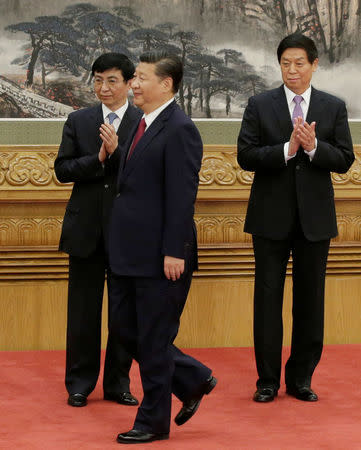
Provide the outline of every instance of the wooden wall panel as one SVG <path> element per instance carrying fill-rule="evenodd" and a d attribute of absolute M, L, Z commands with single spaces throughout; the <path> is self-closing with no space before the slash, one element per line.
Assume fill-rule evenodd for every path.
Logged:
<path fill-rule="evenodd" d="M 252 346 L 253 308 L 252 300 L 253 292 L 253 279 L 246 277 L 221 277 L 205 278 L 195 277 L 181 322 L 181 328 L 176 343 L 182 347 Z M 2 325 L 0 335 L 0 350 L 59 350 L 65 348 L 66 330 L 66 280 L 49 281 L 45 280 L 5 282 L 0 283 L 0 318 Z M 361 302 L 359 301 L 361 289 L 361 278 L 356 276 L 344 276 L 340 277 L 328 276 L 326 285 L 325 344 L 360 343 Z M 291 279 L 287 277 L 285 289 L 284 319 L 284 343 L 289 346 L 291 333 Z M 103 323 L 102 344 L 104 349 L 107 335 L 106 326 L 107 305 L 105 300 L 103 311 Z"/>
<path fill-rule="evenodd" d="M 0 350 L 65 349 L 67 277 L 67 255 L 56 251 L 64 210 L 71 191 L 71 184 L 61 185 L 55 178 L 53 166 L 57 151 L 56 146 L 0 146 L 0 321 Z M 243 227 L 252 174 L 241 170 L 236 163 L 236 150 L 234 146 L 206 146 L 200 176 L 200 186 L 196 207 L 196 218 L 199 240 L 200 270 L 195 276 L 188 301 L 183 315 L 181 329 L 176 343 L 184 347 L 252 346 L 252 306 L 254 262 L 250 235 L 243 233 Z M 356 147 L 356 163 L 346 175 L 333 175 L 339 230 L 339 235 L 331 244 L 326 282 L 326 306 L 325 343 L 361 343 L 361 203 L 361 147 Z M 291 319 L 291 281 L 288 275 L 285 290 L 285 344 L 289 343 Z M 106 338 L 106 313 L 103 317 L 103 346 Z M 287 269 L 290 274 L 292 261 Z"/>
<path fill-rule="evenodd" d="M 37 281 L 25 281 L 17 280 L 0 283 L 0 319 L 2 324 L 0 335 L 0 350 L 48 350 L 65 348 L 66 298 L 65 299 L 67 280 L 49 281 L 45 280 Z"/>

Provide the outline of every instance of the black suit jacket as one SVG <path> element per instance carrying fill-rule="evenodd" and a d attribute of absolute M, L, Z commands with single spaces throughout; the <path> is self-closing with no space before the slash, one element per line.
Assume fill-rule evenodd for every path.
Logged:
<path fill-rule="evenodd" d="M 284 239 L 289 235 L 298 215 L 305 237 L 311 241 L 328 239 L 337 235 L 337 227 L 334 200 L 334 195 L 330 172 L 345 173 L 350 167 L 354 159 L 352 143 L 348 124 L 346 107 L 343 101 L 329 94 L 312 88 L 310 103 L 306 120 L 309 123 L 316 121 L 317 150 L 311 162 L 301 147 L 294 158 L 285 163 L 284 154 L 284 143 L 289 142 L 293 127 L 283 86 L 275 89 L 250 98 L 243 119 L 238 141 L 238 162 L 243 169 L 255 172 L 248 207 L 245 225 L 245 231 L 255 235 L 271 239 Z"/>
<path fill-rule="evenodd" d="M 110 232 L 110 263 L 112 271 L 118 275 L 131 276 L 157 277 L 163 275 L 163 267 L 164 255 L 186 259 L 186 270 L 194 268 L 196 264 L 196 233 L 193 217 L 198 184 L 198 173 L 201 167 L 202 151 L 202 142 L 197 128 L 174 101 L 152 123 L 138 143 L 130 159 L 125 163 L 126 155 L 136 128 L 124 146 L 122 152 L 117 186 L 118 192 L 114 201 Z"/>
<path fill-rule="evenodd" d="M 107 230 L 111 208 L 114 196 L 120 156 L 120 147 L 128 137 L 130 129 L 143 113 L 129 104 L 117 132 L 119 139 L 119 145 L 111 157 L 106 159 L 103 166 L 98 159 L 98 153 L 102 143 L 99 134 L 99 129 L 103 121 L 102 105 L 98 104 L 97 106 L 87 108 L 71 113 L 64 125 L 62 140 L 54 166 L 57 179 L 63 183 L 74 182 L 72 193 L 65 212 L 60 242 L 59 249 L 73 256 L 84 257 L 88 256 L 95 250 L 102 235 L 107 235 Z"/>

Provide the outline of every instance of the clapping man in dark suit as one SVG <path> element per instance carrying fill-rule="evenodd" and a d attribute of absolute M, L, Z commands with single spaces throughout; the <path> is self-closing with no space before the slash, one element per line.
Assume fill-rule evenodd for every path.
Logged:
<path fill-rule="evenodd" d="M 318 396 L 311 388 L 311 378 L 321 356 L 323 344 L 325 275 L 330 239 L 337 235 L 337 228 L 331 172 L 344 173 L 351 167 L 354 157 L 345 104 L 342 100 L 311 87 L 311 78 L 318 65 L 318 53 L 313 40 L 301 34 L 292 34 L 283 39 L 279 45 L 277 52 L 284 84 L 278 88 L 250 98 L 243 119 L 238 141 L 238 162 L 243 169 L 255 172 L 245 223 L 245 231 L 252 234 L 256 268 L 255 273 L 254 308 L 254 338 L 256 362 L 259 376 L 254 401 L 267 402 L 274 400 L 280 386 L 282 340 L 283 336 L 282 312 L 283 294 L 287 262 L 292 252 L 293 306 L 293 321 L 291 353 L 285 368 L 286 393 L 298 399 L 305 401 L 318 401 Z"/>
<path fill-rule="evenodd" d="M 132 126 L 138 119 L 141 112 L 128 103 L 127 97 L 134 71 L 134 65 L 125 55 L 116 53 L 106 53 L 97 58 L 92 67 L 92 74 L 94 78 L 94 91 L 101 103 L 93 107 L 82 109 L 70 114 L 64 126 L 63 135 L 55 165 L 55 172 L 60 182 L 74 182 L 72 194 L 66 209 L 61 236 L 59 249 L 69 254 L 68 312 L 66 352 L 66 369 L 65 384 L 69 394 L 68 405 L 80 407 L 87 405 L 87 397 L 94 389 L 98 378 L 100 366 L 101 332 L 101 315 L 105 275 L 108 271 L 108 224 L 114 195 L 120 155 L 119 147 L 126 139 Z M 104 398 L 128 405 L 137 405 L 138 401 L 129 391 L 129 372 L 131 364 L 131 358 L 118 340 L 110 333 L 108 337 L 103 380 Z M 108 301 L 108 324 L 113 310 L 113 305 Z M 108 291 L 110 290 L 111 278 L 109 272 L 107 278 Z"/>
<path fill-rule="evenodd" d="M 138 359 L 144 395 L 132 430 L 118 435 L 118 443 L 141 443 L 166 439 L 169 435 L 172 392 L 184 403 L 175 419 L 176 425 L 182 425 L 194 415 L 203 396 L 210 393 L 216 384 L 216 380 L 211 374 L 211 370 L 195 359 L 183 353 L 173 345 L 191 282 L 193 270 L 197 267 L 197 252 L 196 231 L 193 217 L 202 157 L 202 142 L 197 128 L 177 105 L 174 99 L 183 75 L 182 61 L 176 56 L 161 52 L 150 52 L 142 55 L 131 84 L 134 96 L 134 103 L 144 111 L 143 117 L 124 146 L 121 161 L 110 229 L 110 264 L 114 281 L 110 294 L 118 304 L 118 311 L 111 327 L 117 328 L 120 338 L 134 358 Z"/>

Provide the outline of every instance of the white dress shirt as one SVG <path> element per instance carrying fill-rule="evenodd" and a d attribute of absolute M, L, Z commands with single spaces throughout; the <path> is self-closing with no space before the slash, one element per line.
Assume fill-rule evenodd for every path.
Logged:
<path fill-rule="evenodd" d="M 145 119 L 146 127 L 144 133 L 146 133 L 146 132 L 150 126 L 162 111 L 168 106 L 175 100 L 173 96 L 171 99 L 163 104 L 155 110 L 148 114 L 143 114 L 142 119 L 144 118 Z M 131 149 L 134 139 L 134 137 L 133 140 L 130 146 Z M 128 153 L 129 155 L 129 151 L 128 149 Z"/>
<path fill-rule="evenodd" d="M 127 109 L 129 104 L 127 99 L 125 103 L 125 104 L 115 111 L 110 110 L 106 105 L 102 104 L 102 108 L 103 114 L 104 123 L 109 123 L 108 114 L 112 112 L 114 112 L 118 117 L 114 120 L 112 125 L 114 126 L 116 132 L 117 132 L 120 124 Z"/>
<path fill-rule="evenodd" d="M 117 132 L 120 124 L 127 109 L 129 104 L 128 99 L 127 99 L 125 103 L 125 104 L 115 111 L 110 110 L 107 106 L 102 103 L 103 120 L 105 124 L 106 123 L 109 124 L 109 120 L 108 115 L 113 112 L 118 116 L 113 122 L 112 124 L 114 127 L 116 134 Z M 110 154 L 106 156 L 109 158 L 113 155 L 111 154 Z M 102 165 L 104 169 L 104 162 L 102 162 Z"/>
<path fill-rule="evenodd" d="M 304 120 L 306 120 L 307 115 L 309 107 L 311 94 L 311 85 L 309 88 L 301 94 L 300 94 L 303 98 L 300 104 L 303 114 Z M 294 101 L 295 95 L 299 95 L 293 92 L 284 84 L 284 89 L 288 106 L 291 119 L 292 119 L 293 112 L 296 105 Z M 289 142 L 284 144 L 284 152 L 285 162 L 293 158 L 297 154 L 290 156 L 288 154 L 289 146 Z M 317 139 L 315 140 L 316 144 L 314 150 L 308 151 L 304 150 L 309 157 L 311 162 L 313 158 L 317 148 Z"/>
<path fill-rule="evenodd" d="M 146 130 L 148 129 L 153 122 L 164 109 L 168 106 L 174 101 L 174 97 L 171 98 L 171 99 L 159 107 L 155 110 L 148 114 L 143 114 L 143 116 L 141 117 L 145 118 L 146 126 Z"/>

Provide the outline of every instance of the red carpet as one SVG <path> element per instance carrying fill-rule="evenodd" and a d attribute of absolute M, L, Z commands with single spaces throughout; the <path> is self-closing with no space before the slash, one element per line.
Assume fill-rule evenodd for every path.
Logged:
<path fill-rule="evenodd" d="M 135 446 L 139 449 L 188 449 L 192 450 L 275 449 L 279 450 L 310 449 L 361 450 L 361 345 L 327 346 L 313 379 L 313 387 L 320 397 L 319 403 L 304 403 L 285 395 L 283 384 L 276 400 L 269 404 L 258 404 L 252 401 L 256 377 L 253 350 L 248 348 L 200 349 L 188 351 L 211 367 L 220 381 L 210 396 L 205 397 L 197 414 L 186 424 L 181 427 L 172 424 L 170 440 Z M 84 408 L 73 408 L 66 405 L 67 396 L 63 385 L 65 352 L 45 352 L 0 352 L 1 381 L 0 408 L 0 449 L 52 450 L 99 449 L 128 448 L 115 442 L 116 434 L 131 428 L 136 408 L 127 407 L 103 401 L 100 380 L 96 389 L 89 398 L 88 406 Z M 141 390 L 137 368 L 135 364 L 132 370 L 132 391 L 141 399 Z M 173 417 L 181 404 L 174 400 Z"/>

